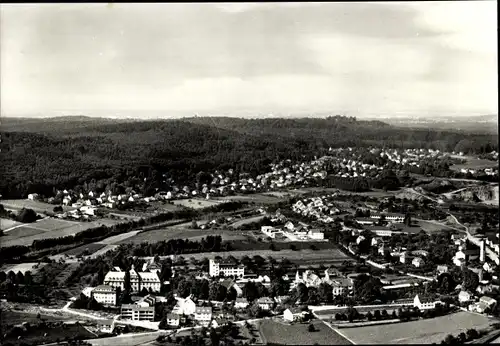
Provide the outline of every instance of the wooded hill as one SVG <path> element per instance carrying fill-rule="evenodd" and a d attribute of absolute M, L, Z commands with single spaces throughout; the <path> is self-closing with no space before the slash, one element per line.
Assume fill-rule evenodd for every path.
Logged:
<path fill-rule="evenodd" d="M 269 162 L 284 159 L 308 159 L 325 154 L 329 147 L 368 147 L 431 148 L 443 151 L 453 151 L 459 145 L 460 151 L 477 153 L 498 149 L 498 136 L 494 135 L 420 129 L 397 128 L 378 121 L 359 121 L 351 117 L 342 117 L 290 119 L 245 119 L 221 117 L 187 118 L 179 120 L 161 120 L 147 121 L 106 119 L 79 116 L 73 117 L 42 119 L 22 119 L 2 118 L 0 147 L 2 153 L 0 161 L 2 179 L 0 183 L 0 193 L 5 198 L 20 198 L 33 191 L 49 195 L 54 188 L 69 188 L 93 179 L 103 184 L 144 181 L 144 177 L 162 180 L 161 175 L 165 174 L 178 184 L 191 183 L 198 172 L 233 168 L 237 171 L 258 174 L 268 171 Z"/>

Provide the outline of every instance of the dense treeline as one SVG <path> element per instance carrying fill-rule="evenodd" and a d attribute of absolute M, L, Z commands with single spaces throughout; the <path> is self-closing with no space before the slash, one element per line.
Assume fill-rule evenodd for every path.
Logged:
<path fill-rule="evenodd" d="M 222 244 L 222 236 L 212 236 L 203 237 L 200 241 L 192 241 L 188 239 L 171 239 L 167 241 L 162 241 L 154 243 L 143 243 L 133 246 L 132 255 L 140 257 L 151 256 L 161 256 L 185 254 L 195 253 L 229 251 L 231 248 L 229 243 Z"/>
<path fill-rule="evenodd" d="M 456 150 L 479 153 L 498 149 L 498 137 L 493 135 L 397 128 L 375 121 L 358 121 L 354 118 L 331 117 L 324 119 L 269 119 L 195 118 L 182 120 L 127 122 L 117 123 L 101 120 L 84 124 L 86 119 L 77 119 L 74 129 L 71 120 L 51 121 L 49 127 L 43 125 L 43 121 L 10 127 L 14 130 L 22 130 L 27 132 L 2 132 L 0 164 L 3 168 L 0 192 L 5 198 L 21 198 L 34 191 L 49 196 L 53 194 L 54 189 L 71 188 L 85 183 L 93 185 L 98 192 L 107 189 L 118 191 L 139 186 L 143 193 L 168 189 L 174 179 L 176 184 L 192 185 L 198 172 L 233 168 L 237 172 L 247 172 L 256 175 L 266 172 L 271 162 L 287 158 L 294 160 L 310 159 L 323 154 L 330 147 L 358 147 L 431 148 L 446 151 Z M 9 125 L 2 129 L 9 131 Z"/>

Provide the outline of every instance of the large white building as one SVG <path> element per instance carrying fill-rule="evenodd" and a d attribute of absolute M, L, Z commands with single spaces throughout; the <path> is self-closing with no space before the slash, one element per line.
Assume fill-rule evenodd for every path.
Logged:
<path fill-rule="evenodd" d="M 215 277 L 223 275 L 223 276 L 227 276 L 244 277 L 244 266 L 236 263 L 230 260 L 225 259 L 219 260 L 209 259 L 209 274 L 211 277 Z"/>
<path fill-rule="evenodd" d="M 99 303 L 106 306 L 114 306 L 116 305 L 117 295 L 116 288 L 112 287 L 113 286 L 100 285 L 93 289 L 91 293 L 92 297 Z"/>
<path fill-rule="evenodd" d="M 156 297 L 148 295 L 139 300 L 134 304 L 123 304 L 121 307 L 121 314 L 123 319 L 127 319 L 137 321 L 154 321 L 155 311 Z"/>
<path fill-rule="evenodd" d="M 145 288 L 154 292 L 159 292 L 161 288 L 161 282 L 159 277 L 157 271 L 149 272 L 138 272 L 134 269 L 133 265 L 130 271 L 130 280 L 131 290 L 134 292 L 139 292 Z M 123 290 L 125 287 L 125 277 L 126 273 L 116 266 L 114 269 L 106 274 L 104 281 L 104 285 L 111 286 L 115 288 L 119 287 Z"/>

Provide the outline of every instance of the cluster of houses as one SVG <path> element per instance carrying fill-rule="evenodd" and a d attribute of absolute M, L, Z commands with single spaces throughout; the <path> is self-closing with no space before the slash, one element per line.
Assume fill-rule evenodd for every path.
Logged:
<path fill-rule="evenodd" d="M 287 221 L 283 227 L 265 226 L 261 226 L 261 232 L 272 239 L 276 239 L 277 236 L 280 235 L 287 238 L 292 241 L 324 241 L 324 232 L 318 229 L 311 229 L 308 225 L 301 223 L 294 225 L 291 221 Z"/>

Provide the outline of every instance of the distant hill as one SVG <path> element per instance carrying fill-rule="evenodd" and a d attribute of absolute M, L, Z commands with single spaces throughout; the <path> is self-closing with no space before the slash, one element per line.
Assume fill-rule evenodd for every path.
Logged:
<path fill-rule="evenodd" d="M 481 116 L 461 117 L 446 116 L 434 117 L 389 117 L 380 119 L 391 125 L 409 128 L 426 128 L 434 130 L 449 130 L 475 133 L 498 134 L 498 115 L 479 115 Z"/>

